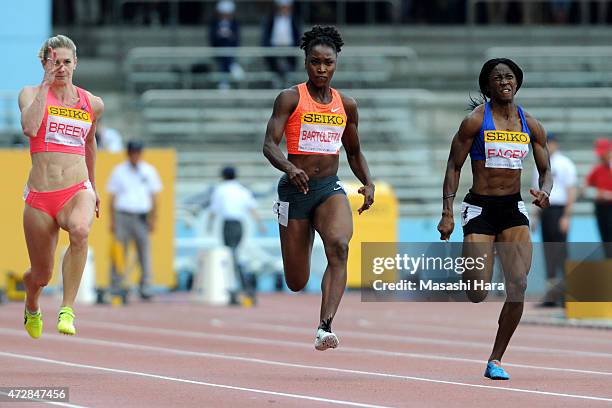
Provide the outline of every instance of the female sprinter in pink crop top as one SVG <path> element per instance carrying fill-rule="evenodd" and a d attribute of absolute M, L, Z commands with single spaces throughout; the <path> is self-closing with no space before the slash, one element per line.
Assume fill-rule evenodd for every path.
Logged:
<path fill-rule="evenodd" d="M 26 330 L 33 339 L 41 336 L 43 324 L 38 299 L 43 287 L 47 285 L 52 277 L 55 251 L 60 227 L 68 232 L 70 244 L 63 261 L 63 301 L 59 313 L 57 328 L 61 334 L 75 335 L 73 304 L 75 300 L 86 260 L 88 248 L 88 237 L 94 214 L 99 217 L 99 198 L 95 188 L 95 169 L 96 150 L 95 131 L 96 123 L 105 109 L 101 99 L 73 85 L 72 78 L 77 63 L 76 48 L 72 40 L 65 36 L 59 35 L 45 41 L 38 54 L 44 69 L 44 76 L 40 85 L 24 87 L 19 96 L 19 103 L 23 133 L 29 138 L 32 166 L 24 193 L 24 230 L 31 266 L 24 274 L 26 297 L 24 324 Z"/>

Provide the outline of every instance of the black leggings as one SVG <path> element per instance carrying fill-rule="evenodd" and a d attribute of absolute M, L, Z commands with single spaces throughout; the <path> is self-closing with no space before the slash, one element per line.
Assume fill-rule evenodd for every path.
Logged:
<path fill-rule="evenodd" d="M 225 220 L 223 224 L 223 235 L 224 243 L 231 251 L 234 263 L 236 275 L 240 283 L 242 290 L 247 291 L 250 289 L 247 281 L 238 259 L 237 252 L 237 248 L 242 238 L 243 232 L 242 223 L 237 220 Z"/>

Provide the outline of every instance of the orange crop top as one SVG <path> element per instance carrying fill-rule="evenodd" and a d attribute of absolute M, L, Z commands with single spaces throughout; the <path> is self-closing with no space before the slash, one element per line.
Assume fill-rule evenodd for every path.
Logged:
<path fill-rule="evenodd" d="M 340 95 L 337 90 L 332 88 L 332 101 L 328 104 L 320 104 L 313 100 L 308 91 L 306 84 L 302 83 L 298 85 L 299 95 L 299 103 L 295 110 L 288 119 L 285 129 L 288 154 L 325 154 L 338 155 L 342 143 L 341 139 L 347 122 L 347 116 Z"/>
<path fill-rule="evenodd" d="M 30 138 L 30 153 L 47 152 L 59 152 L 82 155 L 85 155 L 85 147 L 87 135 L 91 129 L 94 119 L 93 110 L 86 92 L 83 89 L 76 87 L 80 101 L 74 107 L 67 107 L 60 104 L 49 89 L 47 96 L 44 116 L 39 129 L 35 137 Z"/>

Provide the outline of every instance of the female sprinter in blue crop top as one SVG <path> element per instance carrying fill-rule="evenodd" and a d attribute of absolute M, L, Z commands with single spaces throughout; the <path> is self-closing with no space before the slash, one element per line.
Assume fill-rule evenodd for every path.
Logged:
<path fill-rule="evenodd" d="M 471 302 L 482 302 L 487 297 L 487 289 L 482 289 L 482 284 L 491 282 L 494 261 L 493 242 L 498 243 L 495 248 L 501 259 L 505 278 L 506 300 L 500 315 L 498 329 L 493 349 L 488 361 L 485 376 L 495 380 L 508 380 L 509 376 L 500 363 L 507 346 L 522 316 L 527 277 L 531 264 L 532 247 L 530 239 L 528 214 L 520 194 L 520 181 L 522 164 L 531 146 L 539 175 L 539 190 L 529 190 L 534 197 L 533 204 L 543 208 L 549 206 L 549 195 L 552 188 L 552 183 L 545 131 L 539 122 L 515 104 L 514 97 L 523 82 L 523 71 L 513 61 L 503 58 L 488 60 L 482 67 L 479 78 L 479 86 L 484 99 L 483 104 L 474 103 L 473 110 L 462 122 L 452 141 L 443 188 L 443 212 L 438 228 L 442 240 L 448 240 L 454 228 L 453 203 L 458 186 L 461 169 L 469 152 L 471 159 L 473 183 L 461 206 L 461 218 L 464 235 L 463 257 L 485 256 L 485 268 L 468 270 L 462 276 L 463 281 L 470 284 L 467 294 Z"/>

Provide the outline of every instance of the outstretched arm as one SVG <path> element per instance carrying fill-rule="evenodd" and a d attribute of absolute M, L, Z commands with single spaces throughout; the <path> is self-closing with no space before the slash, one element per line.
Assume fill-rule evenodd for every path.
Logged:
<path fill-rule="evenodd" d="M 280 149 L 279 145 L 281 141 L 287 121 L 299 102 L 299 93 L 294 89 L 289 89 L 281 92 L 276 98 L 272 114 L 268 122 L 263 147 L 263 154 L 274 167 L 287 174 L 290 182 L 296 186 L 301 192 L 306 193 L 308 190 L 308 176 L 303 170 L 298 168 L 288 160 Z"/>
<path fill-rule="evenodd" d="M 443 186 L 442 196 L 443 206 L 442 217 L 438 225 L 438 231 L 441 233 L 440 240 L 448 240 L 454 229 L 453 202 L 458 188 L 461 170 L 473 143 L 475 136 L 477 135 L 482 123 L 483 113 L 483 108 L 477 108 L 463 120 L 459 128 L 452 141 Z"/>
<path fill-rule="evenodd" d="M 342 99 L 347 117 L 347 122 L 342 139 L 343 145 L 346 151 L 348 161 L 353 174 L 360 180 L 363 186 L 357 191 L 364 196 L 364 203 L 358 210 L 359 214 L 370 208 L 374 201 L 375 187 L 372 181 L 368 165 L 366 160 L 360 148 L 360 144 L 358 132 L 358 111 L 356 101 L 349 97 L 343 95 Z"/>

